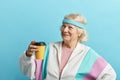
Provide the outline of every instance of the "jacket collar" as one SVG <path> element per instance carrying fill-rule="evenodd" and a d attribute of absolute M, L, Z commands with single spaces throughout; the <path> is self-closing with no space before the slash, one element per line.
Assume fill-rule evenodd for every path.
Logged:
<path fill-rule="evenodd" d="M 78 42 L 77 45 L 73 51 L 71 56 L 70 57 L 68 61 L 70 61 L 78 54 L 80 54 L 84 51 L 82 50 L 85 50 L 85 45 L 82 44 Z M 55 49 L 56 47 L 57 52 L 57 56 L 59 63 L 60 66 L 61 61 L 62 47 L 62 41 L 60 42 L 58 42 L 54 44 Z"/>

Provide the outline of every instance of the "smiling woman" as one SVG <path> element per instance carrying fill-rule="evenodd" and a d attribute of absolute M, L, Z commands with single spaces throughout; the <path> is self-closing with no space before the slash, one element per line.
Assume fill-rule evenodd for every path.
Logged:
<path fill-rule="evenodd" d="M 34 44 L 38 43 L 36 41 L 32 41 L 29 45 L 28 48 L 25 53 L 22 54 L 20 58 L 20 67 L 22 72 L 31 79 L 42 80 L 115 80 L 116 78 L 116 74 L 114 70 L 111 65 L 96 52 L 91 48 L 90 47 L 83 44 L 83 42 L 87 41 L 87 33 L 85 29 L 84 24 L 86 23 L 86 19 L 81 15 L 79 14 L 73 13 L 64 17 L 63 23 L 61 27 L 61 35 L 63 40 L 58 42 L 49 43 L 49 45 L 47 45 L 46 52 L 44 58 L 45 59 L 40 59 L 36 64 L 36 58 L 34 52 L 37 52 L 38 50 L 37 46 Z M 38 66 L 39 63 L 40 65 L 40 67 L 36 67 Z"/>

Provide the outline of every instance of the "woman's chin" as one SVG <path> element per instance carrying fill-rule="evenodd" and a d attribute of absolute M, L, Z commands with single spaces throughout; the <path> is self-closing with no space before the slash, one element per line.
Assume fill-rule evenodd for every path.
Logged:
<path fill-rule="evenodd" d="M 69 42 L 69 39 L 63 39 L 64 42 Z"/>

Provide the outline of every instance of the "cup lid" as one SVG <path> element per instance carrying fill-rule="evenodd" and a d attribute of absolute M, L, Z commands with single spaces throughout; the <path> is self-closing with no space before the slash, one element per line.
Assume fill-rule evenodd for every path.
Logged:
<path fill-rule="evenodd" d="M 44 42 L 37 42 L 33 45 L 41 46 L 45 46 L 47 44 Z"/>

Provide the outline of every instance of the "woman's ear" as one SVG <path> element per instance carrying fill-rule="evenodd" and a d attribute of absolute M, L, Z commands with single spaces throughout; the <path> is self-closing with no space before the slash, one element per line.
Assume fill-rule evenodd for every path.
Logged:
<path fill-rule="evenodd" d="M 82 36 L 81 35 L 81 33 L 79 33 L 78 37 Z"/>
<path fill-rule="evenodd" d="M 80 38 L 83 34 L 81 31 L 78 36 Z"/>
<path fill-rule="evenodd" d="M 82 29 L 78 28 L 78 37 L 80 37 L 82 35 L 83 31 Z"/>

